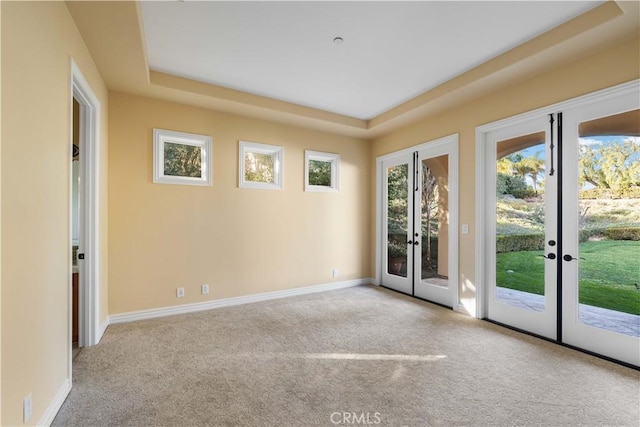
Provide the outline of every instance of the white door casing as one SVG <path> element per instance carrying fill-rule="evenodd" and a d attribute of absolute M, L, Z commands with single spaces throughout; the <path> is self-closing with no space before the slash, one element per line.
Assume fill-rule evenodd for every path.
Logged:
<path fill-rule="evenodd" d="M 100 322 L 100 237 L 99 232 L 100 216 L 100 191 L 99 174 L 100 168 L 100 103 L 76 64 L 72 59 L 71 64 L 71 83 L 70 106 L 75 97 L 80 106 L 79 141 L 80 147 L 79 181 L 79 221 L 80 229 L 78 247 L 78 253 L 83 253 L 86 259 L 78 261 L 79 279 L 79 346 L 93 346 L 99 342 L 104 331 L 104 326 Z M 69 316 L 69 328 L 71 331 L 71 316 Z M 70 147 L 74 144 L 71 140 Z"/>

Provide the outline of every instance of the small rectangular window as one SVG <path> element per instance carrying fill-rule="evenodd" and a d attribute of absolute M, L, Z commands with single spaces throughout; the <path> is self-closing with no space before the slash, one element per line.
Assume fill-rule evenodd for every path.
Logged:
<path fill-rule="evenodd" d="M 335 192 L 339 191 L 339 165 L 340 155 L 338 154 L 320 152 L 305 150 L 305 191 L 312 192 Z"/>
<path fill-rule="evenodd" d="M 154 129 L 153 133 L 154 139 L 154 170 L 153 183 L 211 186 L 212 149 L 212 138 L 208 136 L 160 129 Z"/>
<path fill-rule="evenodd" d="M 239 141 L 239 187 L 244 188 L 272 189 L 277 190 L 283 189 L 283 171 L 284 147 L 276 146 L 243 141 Z"/>

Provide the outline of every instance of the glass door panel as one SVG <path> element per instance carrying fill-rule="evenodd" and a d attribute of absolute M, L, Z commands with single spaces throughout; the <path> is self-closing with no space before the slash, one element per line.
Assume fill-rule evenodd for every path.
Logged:
<path fill-rule="evenodd" d="M 412 154 L 383 161 L 384 178 L 383 199 L 384 210 L 383 215 L 384 228 L 383 233 L 383 268 L 382 283 L 386 286 L 405 293 L 412 294 L 413 290 L 412 274 L 413 258 L 413 242 L 411 238 L 413 231 L 413 213 L 412 209 L 413 197 L 410 185 L 413 162 Z"/>
<path fill-rule="evenodd" d="M 640 336 L 640 255 L 640 139 L 637 134 L 640 127 L 640 111 L 636 110 L 579 123 L 578 225 L 580 229 L 578 251 L 579 319 L 581 323 L 636 337 Z"/>
<path fill-rule="evenodd" d="M 457 239 L 456 189 L 455 180 L 451 175 L 452 155 L 448 149 L 424 150 L 418 152 L 418 165 L 415 212 L 417 233 L 413 236 L 418 240 L 416 248 L 416 255 L 419 259 L 415 266 L 416 285 L 415 292 L 416 296 L 450 307 L 457 303 L 457 284 L 455 268 L 456 252 L 451 250 L 451 242 Z"/>
<path fill-rule="evenodd" d="M 511 304 L 525 309 L 543 312 L 545 307 L 545 206 L 545 143 L 546 133 L 542 131 L 499 141 L 496 148 L 496 267 L 496 299 L 502 303 Z"/>
<path fill-rule="evenodd" d="M 388 274 L 404 277 L 407 277 L 408 247 L 407 243 L 409 239 L 408 224 L 408 163 L 387 168 L 387 234 Z"/>
<path fill-rule="evenodd" d="M 445 155 L 430 159 L 422 160 L 420 215 L 420 226 L 422 235 L 421 256 L 421 273 L 420 278 L 422 282 L 445 288 L 449 286 L 448 276 L 448 156 Z"/>
<path fill-rule="evenodd" d="M 487 276 L 489 297 L 487 306 L 489 319 L 554 339 L 557 335 L 556 320 L 557 228 L 556 190 L 557 177 L 551 159 L 551 128 L 549 117 L 543 116 L 538 119 L 510 126 L 488 133 L 486 177 L 489 212 L 487 214 L 486 231 L 489 244 L 487 256 L 490 268 Z"/>

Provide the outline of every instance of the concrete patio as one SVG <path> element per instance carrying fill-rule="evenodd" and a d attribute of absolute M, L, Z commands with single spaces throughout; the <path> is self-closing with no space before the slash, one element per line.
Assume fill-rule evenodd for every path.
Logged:
<path fill-rule="evenodd" d="M 579 317 L 581 322 L 587 325 L 595 327 L 609 330 L 636 337 L 640 337 L 640 316 L 592 306 L 583 304 L 579 304 Z M 529 293 L 501 287 L 497 287 L 497 292 L 496 299 L 500 302 L 523 308 L 540 312 L 544 312 L 544 296 Z"/>

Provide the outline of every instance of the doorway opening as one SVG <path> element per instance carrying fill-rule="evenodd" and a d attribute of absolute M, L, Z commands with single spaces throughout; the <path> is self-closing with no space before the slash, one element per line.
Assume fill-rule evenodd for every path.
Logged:
<path fill-rule="evenodd" d="M 99 192 L 100 114 L 100 103 L 74 61 L 71 61 L 71 90 L 70 97 L 72 137 L 70 142 L 71 160 L 69 183 L 71 193 L 69 222 L 72 259 L 71 274 L 69 278 L 70 288 L 70 296 L 69 331 L 73 342 L 77 331 L 77 347 L 93 346 L 98 343 L 107 325 L 100 325 L 100 265 L 99 204 L 100 196 Z M 74 329 L 74 283 L 77 279 L 77 324 Z M 73 345 L 70 341 L 68 378 L 71 379 L 71 367 L 73 355 Z M 73 153 L 75 143 L 77 143 L 77 153 Z M 72 160 L 77 156 L 77 163 Z"/>
<path fill-rule="evenodd" d="M 71 184 L 72 194 L 71 198 L 72 202 L 71 211 L 71 228 L 72 236 L 71 240 L 72 268 L 72 286 L 71 315 L 72 331 L 71 335 L 72 351 L 72 359 L 75 359 L 79 352 L 79 289 L 80 285 L 78 261 L 78 251 L 81 227 L 79 221 L 80 208 L 79 187 L 80 144 L 80 105 L 75 97 L 72 98 L 73 110 L 72 118 L 73 122 L 72 130 L 73 134 L 71 164 Z"/>

